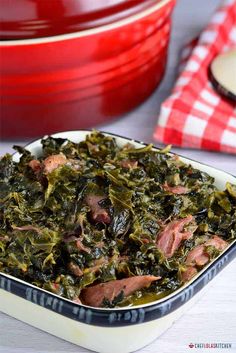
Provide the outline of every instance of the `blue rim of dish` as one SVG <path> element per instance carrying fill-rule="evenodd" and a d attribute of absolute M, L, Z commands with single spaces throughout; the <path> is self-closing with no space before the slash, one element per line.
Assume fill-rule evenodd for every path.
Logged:
<path fill-rule="evenodd" d="M 105 309 L 89 307 L 75 303 L 16 278 L 9 277 L 8 274 L 0 273 L 0 289 L 11 293 L 42 307 L 76 321 L 86 324 L 105 327 L 118 327 L 139 324 L 158 319 L 167 315 L 176 310 L 191 299 L 196 294 L 209 282 L 230 262 L 236 257 L 236 243 L 232 243 L 228 249 L 215 260 L 191 283 L 177 293 L 166 299 L 147 306 L 135 308 L 130 307 L 118 309 Z M 122 138 L 145 145 L 147 144 L 139 141 L 114 134 L 100 131 L 113 136 Z M 24 146 L 26 147 L 39 139 L 37 139 Z M 76 131 L 92 131 L 90 130 L 73 130 Z"/>
<path fill-rule="evenodd" d="M 176 310 L 186 303 L 220 272 L 226 265 L 236 257 L 236 244 L 233 244 L 198 277 L 190 284 L 178 293 L 167 299 L 159 303 L 151 304 L 142 308 L 138 308 L 108 309 L 104 310 L 85 306 L 68 301 L 53 294 L 45 291 L 32 285 L 17 279 L 9 278 L 7 275 L 0 273 L 0 288 L 42 307 L 76 321 L 86 324 L 105 327 L 117 327 L 126 326 L 143 323 L 158 319 L 167 315 Z"/>

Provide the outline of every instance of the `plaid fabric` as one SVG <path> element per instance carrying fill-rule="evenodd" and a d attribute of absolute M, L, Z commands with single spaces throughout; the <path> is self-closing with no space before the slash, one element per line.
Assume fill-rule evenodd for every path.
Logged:
<path fill-rule="evenodd" d="M 209 64 L 217 54 L 225 51 L 236 46 L 236 0 L 226 0 L 222 5 L 215 13 L 210 23 L 200 36 L 198 40 L 193 41 L 188 48 L 183 51 L 184 56 L 180 64 L 185 63 L 183 71 L 177 81 L 172 94 L 162 105 L 157 125 L 154 133 L 154 137 L 157 141 L 182 147 L 186 147 L 211 150 L 232 153 L 236 153 L 236 105 L 216 93 L 208 79 Z M 194 46 L 193 50 L 189 50 Z"/>

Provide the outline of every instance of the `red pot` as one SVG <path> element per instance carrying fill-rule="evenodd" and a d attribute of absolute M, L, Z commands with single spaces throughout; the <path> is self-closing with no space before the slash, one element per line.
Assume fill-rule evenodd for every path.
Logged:
<path fill-rule="evenodd" d="M 88 10 L 87 21 L 76 21 L 72 15 L 70 19 L 63 17 L 58 23 L 58 10 L 49 19 L 43 31 L 35 25 L 35 31 L 32 35 L 37 38 L 43 34 L 52 35 L 47 37 L 30 39 L 7 40 L 1 41 L 0 47 L 1 53 L 1 78 L 0 82 L 1 100 L 1 138 L 31 137 L 47 134 L 60 130 L 87 128 L 108 120 L 130 110 L 145 99 L 159 83 L 163 75 L 166 63 L 170 29 L 170 19 L 175 0 L 147 0 L 144 7 L 144 1 L 133 1 L 134 6 L 130 6 L 131 1 L 113 0 L 113 6 L 109 10 L 102 8 L 102 0 L 96 1 L 97 7 L 93 12 Z M 14 26 L 9 28 L 5 25 L 1 33 L 12 38 Z M 21 31 L 15 30 L 17 38 L 26 35 Z M 87 13 L 78 8 L 78 16 L 82 17 Z M 61 30 L 55 25 L 62 22 Z M 66 34 L 51 36 L 62 32 L 62 29 Z M 29 24 L 34 21 L 28 17 Z M 129 6 L 120 6 L 128 2 Z M 33 4 L 40 1 L 31 0 Z M 69 33 L 72 29 L 78 32 Z M 87 3 L 83 0 L 77 3 Z M 90 0 L 86 2 L 96 3 Z M 18 28 L 22 29 L 22 23 Z"/>

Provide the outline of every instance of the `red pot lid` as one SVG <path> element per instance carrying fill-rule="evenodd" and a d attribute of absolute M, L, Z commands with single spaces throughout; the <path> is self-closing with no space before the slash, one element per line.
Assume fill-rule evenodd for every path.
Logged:
<path fill-rule="evenodd" d="M 4 40 L 34 38 L 52 36 L 61 34 L 70 33 L 97 27 L 126 18 L 131 15 L 135 14 L 156 4 L 163 0 L 1 0 L 0 23 L 0 39 Z"/>

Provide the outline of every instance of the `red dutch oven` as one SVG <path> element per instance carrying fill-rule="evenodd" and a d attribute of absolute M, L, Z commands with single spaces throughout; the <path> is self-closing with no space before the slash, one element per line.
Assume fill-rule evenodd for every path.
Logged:
<path fill-rule="evenodd" d="M 118 116 L 130 110 L 147 98 L 159 83 L 165 70 L 170 30 L 171 15 L 175 0 L 65 0 L 1 0 L 1 23 L 0 34 L 1 78 L 0 83 L 1 99 L 0 116 L 1 120 L 0 131 L 1 138 L 35 137 L 60 130 L 79 129 L 94 126 Z"/>

